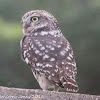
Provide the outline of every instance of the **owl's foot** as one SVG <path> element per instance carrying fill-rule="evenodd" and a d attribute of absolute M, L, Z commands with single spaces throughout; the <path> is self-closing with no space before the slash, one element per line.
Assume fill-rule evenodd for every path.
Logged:
<path fill-rule="evenodd" d="M 59 86 L 55 85 L 53 92 L 54 91 L 59 92 Z"/>
<path fill-rule="evenodd" d="M 44 93 L 46 91 L 48 91 L 48 87 L 47 87 L 43 88 Z"/>

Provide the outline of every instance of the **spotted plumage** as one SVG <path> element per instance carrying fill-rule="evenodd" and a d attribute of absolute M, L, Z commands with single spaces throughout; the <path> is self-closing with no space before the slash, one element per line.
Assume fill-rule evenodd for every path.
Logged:
<path fill-rule="evenodd" d="M 43 90 L 46 90 L 51 87 L 54 87 L 54 90 L 57 91 L 59 87 L 64 88 L 69 91 L 73 91 L 74 92 L 78 90 L 78 87 L 75 80 L 75 77 L 77 73 L 77 70 L 75 60 L 71 46 L 67 39 L 63 36 L 59 27 L 57 21 L 54 16 L 53 16 L 49 13 L 43 10 L 35 10 L 27 13 L 22 17 L 23 29 L 23 38 L 21 41 L 21 46 L 20 44 L 21 52 L 21 56 L 24 62 L 25 62 L 30 66 L 34 76 L 38 82 L 40 86 Z"/>

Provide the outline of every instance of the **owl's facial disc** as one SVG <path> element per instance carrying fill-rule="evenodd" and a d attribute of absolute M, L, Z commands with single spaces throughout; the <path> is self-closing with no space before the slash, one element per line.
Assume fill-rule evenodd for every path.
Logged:
<path fill-rule="evenodd" d="M 29 28 L 31 29 L 35 29 L 38 30 L 36 29 L 41 28 L 47 25 L 48 21 L 47 21 L 46 17 L 42 16 L 38 16 L 32 15 L 31 16 L 24 19 L 22 19 L 23 28 L 25 29 Z"/>
<path fill-rule="evenodd" d="M 24 34 L 28 34 L 29 35 L 31 33 L 43 31 L 50 31 L 59 29 L 58 23 L 57 22 L 54 16 L 53 16 L 47 12 L 46 11 L 38 10 L 34 10 L 36 11 L 31 11 L 25 14 L 22 18 L 23 29 L 24 31 L 23 30 Z"/>

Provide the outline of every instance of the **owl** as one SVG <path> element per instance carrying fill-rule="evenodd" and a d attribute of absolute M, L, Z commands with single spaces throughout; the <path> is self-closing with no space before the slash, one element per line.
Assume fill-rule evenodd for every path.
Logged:
<path fill-rule="evenodd" d="M 77 73 L 77 69 L 74 56 L 73 53 L 72 47 L 71 46 L 67 39 L 65 38 L 60 29 L 57 21 L 55 17 L 51 14 L 46 11 L 42 10 L 34 10 L 26 13 L 22 18 L 23 36 L 23 37 L 20 43 L 21 57 L 23 61 L 29 65 L 35 78 L 43 90 L 47 90 L 50 88 L 54 88 L 54 91 L 59 91 L 59 88 L 63 88 L 69 91 L 77 92 L 78 90 L 78 86 L 75 79 Z"/>

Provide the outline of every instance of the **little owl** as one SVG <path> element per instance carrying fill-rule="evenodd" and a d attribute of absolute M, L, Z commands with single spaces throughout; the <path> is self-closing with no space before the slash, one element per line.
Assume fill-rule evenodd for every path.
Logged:
<path fill-rule="evenodd" d="M 54 88 L 55 92 L 59 90 L 59 87 L 66 89 L 67 91 L 71 91 L 75 92 L 78 91 L 78 86 L 75 80 L 75 77 L 77 73 L 77 70 L 72 48 L 70 44 L 66 38 L 63 35 L 60 29 L 57 21 L 55 17 L 49 13 L 43 10 L 32 10 L 34 11 L 27 12 L 22 18 L 23 33 L 23 37 L 20 43 L 21 55 L 22 60 L 27 63 L 30 67 L 32 71 L 35 78 L 43 90 L 47 90 L 50 88 Z"/>

